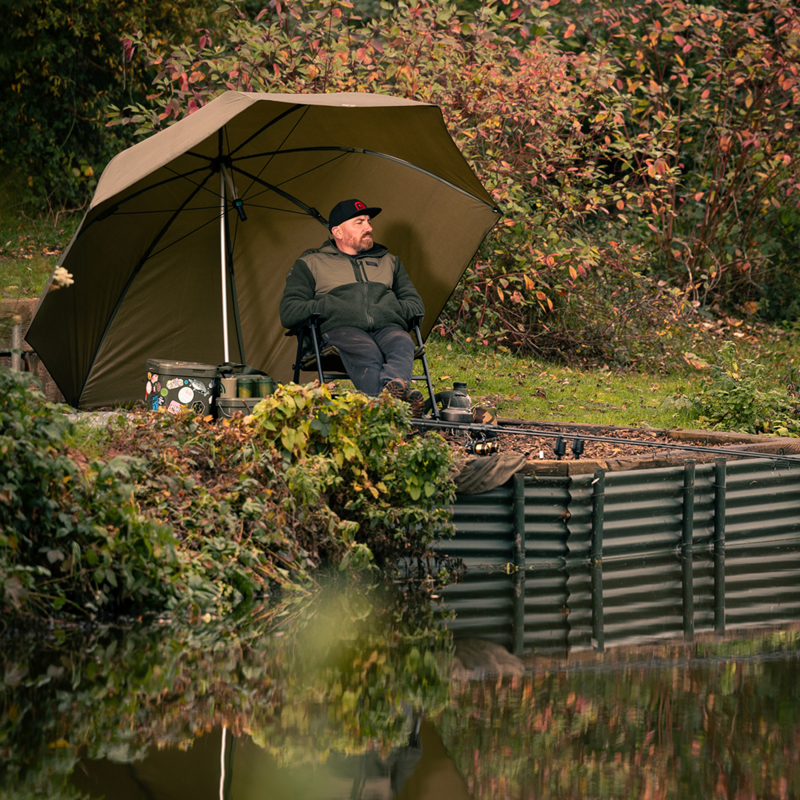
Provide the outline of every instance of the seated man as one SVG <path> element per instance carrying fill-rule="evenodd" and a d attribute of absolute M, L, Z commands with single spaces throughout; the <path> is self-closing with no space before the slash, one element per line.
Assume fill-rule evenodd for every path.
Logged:
<path fill-rule="evenodd" d="M 330 239 L 319 248 L 305 251 L 294 264 L 288 275 L 280 307 L 281 324 L 290 329 L 315 313 L 322 315 L 321 329 L 325 343 L 337 347 L 347 373 L 357 389 L 372 397 L 383 391 L 409 402 L 414 416 L 422 416 L 423 394 L 410 386 L 415 346 L 408 332 L 411 318 L 424 313 L 424 305 L 398 257 L 389 253 L 386 247 L 373 241 L 371 221 L 383 209 L 367 206 L 358 199 L 340 201 L 332 210 L 329 217 Z"/>

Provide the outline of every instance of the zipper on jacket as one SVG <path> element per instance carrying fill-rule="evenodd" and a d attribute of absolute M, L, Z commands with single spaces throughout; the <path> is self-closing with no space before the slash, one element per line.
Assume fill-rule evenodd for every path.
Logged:
<path fill-rule="evenodd" d="M 361 282 L 366 279 L 366 275 L 362 275 L 362 269 L 360 263 L 356 259 L 351 256 L 350 259 L 356 281 Z"/>
<path fill-rule="evenodd" d="M 372 328 L 374 324 L 374 320 L 369 312 L 369 293 L 368 286 L 369 280 L 361 260 L 353 259 L 355 265 L 357 265 L 359 271 L 358 274 L 359 281 L 362 282 L 362 289 L 364 304 L 364 311 L 368 328 Z"/>
<path fill-rule="evenodd" d="M 363 281 L 368 282 L 369 280 L 362 262 L 361 260 L 355 258 L 351 258 L 354 268 L 355 273 L 356 271 L 356 277 L 359 282 L 363 280 Z"/>
<path fill-rule="evenodd" d="M 371 330 L 374 324 L 374 320 L 368 310 L 368 287 L 367 282 L 363 282 L 364 307 L 365 313 L 368 326 Z"/>

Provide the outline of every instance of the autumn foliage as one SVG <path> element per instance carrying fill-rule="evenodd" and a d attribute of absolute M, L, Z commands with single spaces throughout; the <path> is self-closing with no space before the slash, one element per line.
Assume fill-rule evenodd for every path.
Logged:
<path fill-rule="evenodd" d="M 736 309 L 774 319 L 795 319 L 800 310 L 793 297 L 799 178 L 795 124 L 800 58 L 800 19 L 790 0 L 766 0 L 741 11 L 728 2 L 719 7 L 655 0 L 622 6 L 609 0 L 489 0 L 474 12 L 437 0 L 385 5 L 372 17 L 345 0 L 324 0 L 311 4 L 272 1 L 252 19 L 235 0 L 228 1 L 224 26 L 167 52 L 140 34 L 125 41 L 128 59 L 143 59 L 158 71 L 149 102 L 114 111 L 114 122 L 133 124 L 148 135 L 193 111 L 224 90 L 287 92 L 363 91 L 393 94 L 439 104 L 453 138 L 506 215 L 475 258 L 441 320 L 439 332 L 466 331 L 478 341 L 545 355 L 634 363 L 662 356 L 658 338 L 693 307 Z"/>

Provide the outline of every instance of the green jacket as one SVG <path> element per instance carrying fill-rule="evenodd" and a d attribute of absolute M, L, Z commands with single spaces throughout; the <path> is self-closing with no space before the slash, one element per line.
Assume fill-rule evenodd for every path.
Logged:
<path fill-rule="evenodd" d="M 330 239 L 321 248 L 305 251 L 295 263 L 287 276 L 286 285 L 280 307 L 281 322 L 284 327 L 291 328 L 308 318 L 313 312 L 323 316 L 322 333 L 338 327 L 351 326 L 370 332 L 393 326 L 407 331 L 412 316 L 424 313 L 424 305 L 399 258 L 389 253 L 385 246 L 375 243 L 369 251 L 352 256 L 342 253 Z"/>

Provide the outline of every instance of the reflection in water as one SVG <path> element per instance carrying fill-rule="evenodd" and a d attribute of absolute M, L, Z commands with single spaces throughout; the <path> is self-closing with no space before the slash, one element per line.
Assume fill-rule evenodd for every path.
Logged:
<path fill-rule="evenodd" d="M 693 657 L 676 657 L 677 649 L 664 646 L 650 653 L 647 660 L 624 662 L 621 654 L 567 669 L 557 665 L 512 681 L 454 685 L 450 703 L 438 723 L 443 740 L 475 798 L 717 798 L 800 798 L 800 683 L 798 679 L 800 633 L 795 629 L 748 641 L 695 645 L 685 650 Z"/>
<path fill-rule="evenodd" d="M 346 591 L 324 590 L 247 620 L 234 627 L 213 622 L 130 631 L 103 630 L 87 636 L 62 630 L 55 641 L 12 640 L 0 656 L 0 673 L 4 676 L 0 730 L 0 789 L 9 796 L 80 796 L 91 765 L 125 764 L 129 775 L 141 775 L 153 753 L 205 745 L 214 727 L 259 751 L 279 769 L 299 769 L 305 775 L 332 768 L 339 759 L 371 753 L 359 768 L 382 774 L 399 789 L 408 781 L 420 713 L 439 714 L 447 702 L 450 640 L 438 627 L 428 604 L 415 606 L 354 587 Z"/>
<path fill-rule="evenodd" d="M 468 798 L 800 797 L 800 702 L 798 682 L 800 631 L 791 628 L 758 639 L 696 644 L 672 651 L 666 644 L 634 657 L 621 651 L 574 661 L 538 662 L 524 678 L 449 683 L 450 649 L 448 637 L 435 633 L 430 614 L 358 591 L 342 593 L 327 591 L 236 626 L 212 623 L 131 631 L 62 632 L 49 641 L 7 640 L 0 656 L 0 798 L 158 798 L 421 798 L 464 800 Z"/>
<path fill-rule="evenodd" d="M 432 724 L 426 720 L 408 746 L 392 749 L 386 759 L 373 749 L 357 756 L 332 753 L 322 762 L 311 765 L 303 763 L 280 765 L 278 759 L 246 735 L 235 737 L 217 729 L 198 738 L 188 750 L 150 748 L 142 760 L 128 764 L 111 762 L 107 759 L 82 759 L 74 773 L 72 782 L 88 796 L 138 800 L 237 800 L 294 800 L 300 798 L 315 800 L 417 798 L 436 800 L 470 800 L 465 785 L 445 751 Z"/>

